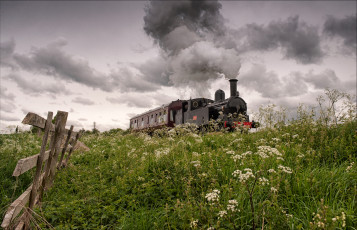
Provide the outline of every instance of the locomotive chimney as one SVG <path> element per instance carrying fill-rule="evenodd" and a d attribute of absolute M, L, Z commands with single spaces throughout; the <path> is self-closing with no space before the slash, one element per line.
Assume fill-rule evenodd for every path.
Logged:
<path fill-rule="evenodd" d="M 231 97 L 233 97 L 237 96 L 237 84 L 238 80 L 236 79 L 231 79 L 229 80 L 230 84 L 230 89 Z"/>

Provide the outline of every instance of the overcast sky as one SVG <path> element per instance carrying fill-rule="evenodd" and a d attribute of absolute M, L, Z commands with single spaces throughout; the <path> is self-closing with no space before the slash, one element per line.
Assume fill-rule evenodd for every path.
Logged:
<path fill-rule="evenodd" d="M 240 95 L 248 103 L 248 113 L 254 112 L 263 104 L 271 103 L 295 108 L 300 102 L 308 105 L 315 104 L 315 99 L 326 87 L 335 88 L 356 95 L 356 1 L 233 1 L 169 2 L 155 1 L 0 1 L 1 95 L 0 131 L 4 132 L 9 125 L 19 125 L 27 112 L 34 112 L 46 118 L 47 111 L 69 111 L 68 125 L 73 124 L 76 130 L 83 128 L 92 129 L 94 121 L 101 132 L 113 128 L 129 128 L 129 117 L 173 100 L 200 97 L 212 98 L 216 89 L 223 89 L 229 96 L 229 78 L 237 78 Z"/>

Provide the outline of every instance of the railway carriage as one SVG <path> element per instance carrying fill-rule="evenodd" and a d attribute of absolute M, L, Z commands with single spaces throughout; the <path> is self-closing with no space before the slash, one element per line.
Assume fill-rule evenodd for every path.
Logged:
<path fill-rule="evenodd" d="M 197 98 L 186 100 L 177 100 L 133 117 L 130 120 L 130 128 L 134 130 L 153 129 L 164 127 L 173 127 L 176 125 L 187 123 L 193 123 L 199 126 L 203 126 L 207 125 L 211 119 L 220 121 L 220 124 L 225 127 L 233 128 L 239 125 L 243 125 L 251 129 L 252 125 L 249 121 L 249 117 L 247 114 L 247 104 L 239 95 L 237 88 L 237 79 L 230 79 L 230 97 L 226 99 L 224 91 L 219 89 L 215 93 L 215 101 L 207 98 Z"/>

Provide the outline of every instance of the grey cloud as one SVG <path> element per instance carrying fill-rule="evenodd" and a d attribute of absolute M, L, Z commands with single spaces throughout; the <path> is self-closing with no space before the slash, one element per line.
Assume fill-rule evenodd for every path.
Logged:
<path fill-rule="evenodd" d="M 147 81 L 138 70 L 136 74 L 127 68 L 123 67 L 111 71 L 111 74 L 104 74 L 100 73 L 91 67 L 87 61 L 75 57 L 66 53 L 62 48 L 67 45 L 67 41 L 63 39 L 59 39 L 56 41 L 51 43 L 44 47 L 37 48 L 33 48 L 29 54 L 20 54 L 14 53 L 14 41 L 10 42 L 6 45 L 2 45 L 6 51 L 6 54 L 10 59 L 15 61 L 17 65 L 24 70 L 38 74 L 42 74 L 53 77 L 56 79 L 64 80 L 68 82 L 76 82 L 95 89 L 100 89 L 104 91 L 110 92 L 117 89 L 123 92 L 134 91 L 152 91 L 160 88 L 160 85 L 150 82 L 150 77 Z M 18 85 L 28 92 L 32 92 L 37 91 L 41 92 L 40 87 L 34 84 L 18 77 L 14 80 L 17 80 Z M 52 85 L 48 87 L 51 92 L 57 92 L 60 86 Z M 146 70 L 150 72 L 150 68 Z"/>
<path fill-rule="evenodd" d="M 346 47 L 352 49 L 355 54 L 356 50 L 356 19 L 356 15 L 352 15 L 348 16 L 344 17 L 346 18 L 339 19 L 332 16 L 329 16 L 324 24 L 323 32 L 327 35 L 331 37 L 335 37 L 336 36 L 342 38 Z"/>
<path fill-rule="evenodd" d="M 9 102 L 3 102 L 1 99 L 0 102 L 0 107 L 1 111 L 9 112 L 10 113 L 14 111 L 17 107 L 13 103 Z"/>
<path fill-rule="evenodd" d="M 15 43 L 14 39 L 11 39 L 11 40 L 3 42 L 0 43 L 0 65 L 7 67 L 9 67 L 13 69 L 17 69 L 16 63 L 15 62 L 13 58 L 13 56 L 15 49 Z"/>
<path fill-rule="evenodd" d="M 239 31 L 242 40 L 244 41 L 238 49 L 242 51 L 248 51 L 255 50 L 268 51 L 273 49 L 282 48 L 286 59 L 294 59 L 299 63 L 305 64 L 320 63 L 325 55 L 321 48 L 321 39 L 318 32 L 318 28 L 309 25 L 304 22 L 300 21 L 298 16 L 290 17 L 283 21 L 272 21 L 267 26 L 254 24 L 250 24 Z"/>
<path fill-rule="evenodd" d="M 3 99 L 13 101 L 15 99 L 15 95 L 12 93 L 7 93 L 8 89 L 3 86 L 0 86 L 0 98 Z"/>
<path fill-rule="evenodd" d="M 271 71 L 267 71 L 267 70 L 265 66 L 256 64 L 257 65 L 253 65 L 251 69 L 247 72 L 240 75 L 238 84 L 260 93 L 263 97 L 270 98 L 274 98 L 278 97 L 282 95 L 281 82 L 278 76 L 275 72 Z"/>
<path fill-rule="evenodd" d="M 171 58 L 170 62 L 172 73 L 170 76 L 170 81 L 177 86 L 189 86 L 197 91 L 202 96 L 207 96 L 210 85 L 210 81 L 219 78 L 223 75 L 227 78 L 237 78 L 241 66 L 239 57 L 234 49 L 226 49 L 222 47 L 216 47 L 213 43 L 205 41 L 197 42 L 193 45 L 181 51 L 178 55 Z"/>
<path fill-rule="evenodd" d="M 127 116 L 128 117 L 130 118 L 136 116 L 138 114 L 134 113 L 128 113 Z"/>
<path fill-rule="evenodd" d="M 74 120 L 68 120 L 66 124 L 67 127 L 70 127 L 72 124 L 77 131 L 79 128 L 83 128 L 85 126 L 81 125 L 83 124 L 79 122 Z"/>
<path fill-rule="evenodd" d="M 233 78 L 237 77 L 240 67 L 240 60 L 237 52 L 232 45 L 228 46 L 228 39 L 225 39 L 227 28 L 225 27 L 223 18 L 220 13 L 221 5 L 218 1 L 151 1 L 145 10 L 146 14 L 144 18 L 144 31 L 155 40 L 164 51 L 161 55 L 162 64 L 158 64 L 154 62 L 144 64 L 139 68 L 145 77 L 144 78 L 160 85 L 182 87 L 187 87 L 196 91 L 199 96 L 207 96 L 211 81 L 224 76 L 228 78 Z M 220 40 L 227 40 L 223 42 Z"/>
<path fill-rule="evenodd" d="M 154 93 L 156 94 L 131 94 L 125 95 L 125 99 L 124 97 L 107 97 L 106 100 L 113 104 L 125 104 L 130 107 L 145 108 L 151 108 L 155 106 L 159 106 L 163 104 L 165 104 L 177 99 L 167 95 L 159 93 Z"/>
<path fill-rule="evenodd" d="M 148 99 L 147 97 L 139 96 L 141 95 L 134 96 L 130 95 L 127 95 L 126 94 L 125 99 L 122 97 L 107 97 L 106 100 L 113 104 L 125 104 L 130 107 L 143 108 L 149 108 L 153 106 L 153 101 Z"/>
<path fill-rule="evenodd" d="M 319 73 L 315 73 L 311 70 L 306 73 L 298 72 L 291 72 L 288 76 L 279 77 L 275 72 L 267 70 L 265 66 L 261 65 L 254 65 L 250 70 L 241 75 L 239 83 L 244 86 L 259 93 L 264 97 L 277 99 L 283 97 L 291 97 L 305 95 L 308 93 L 308 85 L 312 85 L 315 89 L 320 90 L 327 88 L 332 88 L 344 91 L 351 91 L 351 84 L 355 89 L 355 81 L 347 82 L 342 82 L 333 70 L 327 69 Z"/>
<path fill-rule="evenodd" d="M 136 72 L 133 70 L 127 67 L 121 67 L 111 73 L 110 75 L 113 80 L 112 85 L 114 88 L 118 88 L 122 92 L 127 92 L 134 91 L 145 92 L 152 91 L 156 90 L 160 88 L 160 85 L 154 83 L 149 81 L 150 77 L 149 76 L 147 80 L 141 73 L 137 71 Z"/>
<path fill-rule="evenodd" d="M 80 118 L 77 120 L 82 121 L 88 121 L 88 119 L 84 118 Z"/>
<path fill-rule="evenodd" d="M 0 120 L 5 121 L 20 121 L 20 119 L 18 117 L 10 115 L 4 114 L 5 113 L 0 113 Z"/>
<path fill-rule="evenodd" d="M 77 82 L 94 88 L 98 88 L 107 91 L 111 91 L 112 89 L 111 85 L 103 74 L 99 73 L 91 67 L 89 65 L 86 61 L 78 59 L 66 53 L 61 49 L 68 43 L 62 39 L 55 42 L 51 43 L 45 47 L 37 48 L 33 48 L 30 55 L 14 54 L 14 58 L 20 67 L 28 71 L 31 71 L 36 73 L 40 73 L 64 80 Z"/>
<path fill-rule="evenodd" d="M 93 101 L 86 98 L 78 97 L 76 97 L 76 98 L 72 100 L 72 102 L 77 103 L 84 105 L 94 105 L 95 103 Z"/>
<path fill-rule="evenodd" d="M 183 1 L 151 1 L 147 6 L 145 10 L 146 14 L 144 17 L 144 31 L 150 36 L 166 51 L 175 51 L 186 46 L 181 46 L 186 43 L 188 44 L 205 32 L 216 34 L 224 34 L 224 29 L 223 18 L 220 13 L 221 5 L 218 1 L 189 1 L 185 0 Z M 181 41 L 177 43 L 172 42 L 171 39 L 177 39 L 173 35 L 178 33 L 178 30 L 185 30 L 185 34 L 192 38 L 190 38 L 183 43 Z"/>
<path fill-rule="evenodd" d="M 336 73 L 332 70 L 330 69 L 328 69 L 318 74 L 315 74 L 312 70 L 303 76 L 302 77 L 305 81 L 312 84 L 316 89 L 335 88 L 339 88 L 341 87 L 341 83 L 340 79 L 336 76 Z"/>
<path fill-rule="evenodd" d="M 142 77 L 148 82 L 163 86 L 171 86 L 173 85 L 170 81 L 169 77 L 171 72 L 169 64 L 162 55 L 158 56 L 158 57 L 150 59 L 147 61 L 139 65 L 135 65 L 133 66 L 139 70 L 140 70 Z"/>
<path fill-rule="evenodd" d="M 6 78 L 15 82 L 19 88 L 20 87 L 25 93 L 37 96 L 38 96 L 44 93 L 48 93 L 54 96 L 57 94 L 71 94 L 71 92 L 66 89 L 65 85 L 62 84 L 57 82 L 55 83 L 48 84 L 44 84 L 39 81 L 35 80 L 27 80 L 25 79 L 21 76 L 17 74 L 11 74 L 6 77 Z"/>
<path fill-rule="evenodd" d="M 292 97 L 301 95 L 306 93 L 308 88 L 306 84 L 303 79 L 296 74 L 291 74 L 287 76 L 281 78 L 273 71 L 268 71 L 265 66 L 259 64 L 255 64 L 248 72 L 244 73 L 240 76 L 239 84 L 244 86 L 259 93 L 266 98 L 274 98 L 274 99 L 285 96 Z"/>

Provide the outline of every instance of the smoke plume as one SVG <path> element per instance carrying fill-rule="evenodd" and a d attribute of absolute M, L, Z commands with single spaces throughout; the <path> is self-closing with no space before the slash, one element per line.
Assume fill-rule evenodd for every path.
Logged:
<path fill-rule="evenodd" d="M 220 14 L 221 4 L 217 1 L 151 1 L 147 6 L 145 10 L 146 14 L 144 18 L 144 30 L 162 49 L 168 75 L 166 85 L 186 86 L 197 91 L 200 96 L 207 96 L 208 90 L 210 85 L 210 81 L 223 76 L 227 78 L 236 78 L 240 68 L 240 60 L 236 49 L 226 47 L 218 40 L 225 37 L 227 30 L 224 24 L 223 16 Z"/>

